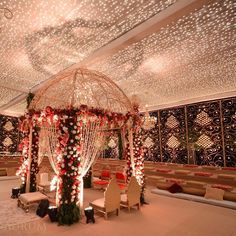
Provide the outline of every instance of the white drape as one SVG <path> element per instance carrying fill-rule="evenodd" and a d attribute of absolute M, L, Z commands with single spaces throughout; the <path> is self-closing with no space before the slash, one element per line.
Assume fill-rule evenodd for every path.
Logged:
<path fill-rule="evenodd" d="M 38 165 L 40 165 L 44 157 L 44 156 L 48 156 L 49 161 L 55 173 L 58 174 L 57 161 L 55 151 L 58 141 L 57 134 L 58 136 L 57 130 L 55 126 L 42 126 L 40 131 L 39 138 L 39 150 Z"/>
<path fill-rule="evenodd" d="M 81 146 L 81 150 L 80 171 L 80 175 L 79 182 L 80 180 L 79 193 L 79 199 L 80 209 L 83 209 L 83 178 L 86 174 L 95 160 L 99 151 L 103 144 L 104 140 L 104 132 L 102 131 L 101 122 L 99 119 L 92 120 L 92 119 L 86 122 L 83 122 L 81 140 L 82 145 Z"/>

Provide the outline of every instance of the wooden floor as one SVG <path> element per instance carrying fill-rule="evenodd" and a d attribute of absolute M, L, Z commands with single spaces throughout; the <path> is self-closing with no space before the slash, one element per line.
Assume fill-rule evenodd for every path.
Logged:
<path fill-rule="evenodd" d="M 146 190 L 146 199 L 149 205 L 142 206 L 140 212 L 133 208 L 129 214 L 127 209 L 123 209 L 118 217 L 114 214 L 106 220 L 101 216 L 95 215 L 96 224 L 85 224 L 85 219 L 83 218 L 80 223 L 69 226 L 59 226 L 55 223 L 51 223 L 47 217 L 39 220 L 32 225 L 18 227 L 15 229 L 0 231 L 0 236 L 23 236 L 32 235 L 41 236 L 45 235 L 60 236 L 74 236 L 78 235 L 89 236 L 93 235 L 98 236 L 124 236 L 128 235 L 133 236 L 198 236 L 236 236 L 236 211 L 234 210 L 179 199 L 171 198 L 150 193 L 149 189 Z M 0 208 L 2 200 L 9 198 L 11 186 L 16 186 L 16 179 L 9 181 L 0 181 Z M 91 201 L 103 196 L 103 193 L 97 190 L 85 189 L 85 206 Z M 41 227 L 34 227 L 36 223 Z"/>

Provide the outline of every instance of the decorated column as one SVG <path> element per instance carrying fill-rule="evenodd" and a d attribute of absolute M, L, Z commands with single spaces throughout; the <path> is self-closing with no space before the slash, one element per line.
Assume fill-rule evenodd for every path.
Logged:
<path fill-rule="evenodd" d="M 59 128 L 60 132 L 58 154 L 58 164 L 59 170 L 57 195 L 58 199 L 58 218 L 59 224 L 67 224 L 69 225 L 79 221 L 80 216 L 80 212 L 78 207 L 76 204 L 78 200 L 79 190 L 79 181 L 78 181 L 80 173 L 79 169 L 80 161 L 80 152 L 78 148 L 79 144 L 78 137 L 78 126 L 76 120 L 76 115 L 73 110 L 69 110 L 69 111 L 62 115 L 61 114 Z"/>

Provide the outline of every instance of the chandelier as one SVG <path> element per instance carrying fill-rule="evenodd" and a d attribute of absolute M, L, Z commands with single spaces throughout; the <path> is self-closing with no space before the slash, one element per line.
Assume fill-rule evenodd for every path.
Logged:
<path fill-rule="evenodd" d="M 150 116 L 150 115 L 148 111 L 146 106 L 146 111 L 144 117 L 142 119 L 142 125 L 143 129 L 148 130 L 149 130 L 155 127 L 155 125 L 157 121 L 157 117 L 153 116 Z"/>

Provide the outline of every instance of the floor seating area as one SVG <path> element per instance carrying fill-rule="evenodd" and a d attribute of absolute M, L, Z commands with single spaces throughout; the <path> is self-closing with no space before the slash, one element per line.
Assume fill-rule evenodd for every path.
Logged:
<path fill-rule="evenodd" d="M 98 159 L 96 163 L 93 165 L 92 170 L 92 174 L 93 178 L 92 185 L 95 188 L 104 189 L 102 190 L 106 189 L 110 179 L 115 178 L 119 187 L 121 191 L 125 191 L 127 189 L 126 182 L 126 176 L 124 171 L 125 169 L 125 161 L 108 159 Z"/>
<path fill-rule="evenodd" d="M 218 206 L 224 207 L 236 210 L 236 202 L 225 200 L 223 201 L 211 199 L 207 199 L 201 196 L 193 195 L 194 194 L 181 193 L 177 193 L 173 194 L 166 190 L 156 188 L 151 190 L 152 193 L 165 196 L 172 197 L 180 199 L 185 199 L 187 200 L 199 202 L 213 205 Z"/>
<path fill-rule="evenodd" d="M 20 164 L 20 157 L 18 156 L 0 156 L 0 177 L 3 176 L 15 176 L 15 174 Z"/>
<path fill-rule="evenodd" d="M 159 189 L 166 190 L 174 183 L 181 185 L 184 193 L 196 195 L 200 196 L 204 196 L 206 191 L 206 187 L 209 186 L 214 188 L 218 188 L 224 190 L 224 200 L 236 201 L 236 167 L 225 167 L 205 166 L 191 165 L 187 165 L 167 163 L 160 163 L 146 162 L 145 166 L 146 184 L 154 186 Z"/>
<path fill-rule="evenodd" d="M 206 192 L 206 187 L 208 186 L 224 190 L 224 200 L 232 201 L 236 201 L 236 168 L 234 167 L 201 166 L 190 164 L 183 165 L 183 164 L 156 162 L 158 163 L 150 162 L 145 161 L 145 165 L 144 170 L 145 171 L 146 183 L 149 186 L 154 186 L 161 190 L 165 190 L 169 188 L 173 183 L 179 184 L 182 188 L 184 193 L 199 196 L 204 196 Z M 104 170 L 109 170 L 111 178 L 116 176 L 117 170 L 125 170 L 125 166 L 126 164 L 124 160 L 104 159 L 98 159 L 92 168 L 93 177 L 99 178 Z M 104 183 L 104 188 L 108 185 Z"/>

